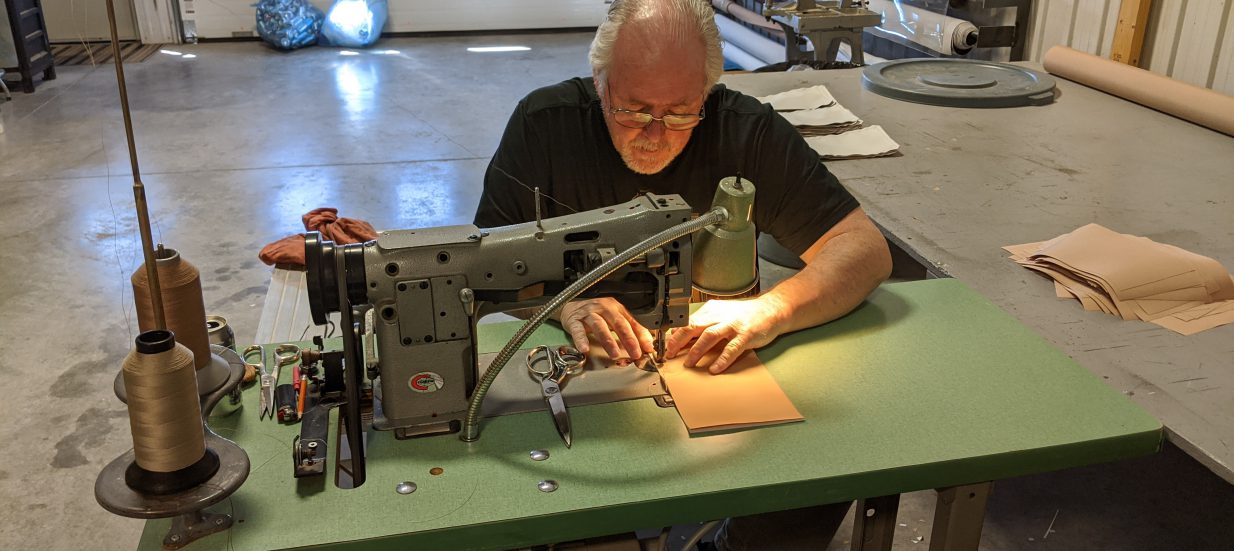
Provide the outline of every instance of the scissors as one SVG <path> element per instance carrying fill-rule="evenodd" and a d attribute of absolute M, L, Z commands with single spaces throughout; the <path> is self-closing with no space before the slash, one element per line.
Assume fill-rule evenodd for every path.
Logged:
<path fill-rule="evenodd" d="M 258 370 L 260 387 L 259 402 L 260 407 L 259 420 L 264 418 L 268 415 L 273 416 L 274 409 L 273 392 L 277 377 L 270 374 L 265 367 L 265 354 L 263 345 L 251 345 L 245 349 L 242 356 L 245 363 L 254 367 Z M 257 354 L 258 359 L 255 363 L 249 359 L 252 354 Z"/>
<path fill-rule="evenodd" d="M 561 391 L 561 383 L 569 376 L 582 370 L 587 356 L 573 347 L 565 346 L 552 347 L 546 346 L 537 346 L 530 351 L 527 358 L 527 368 L 530 374 L 540 382 L 543 396 L 559 433 L 568 449 L 572 444 L 572 439 L 569 415 Z"/>

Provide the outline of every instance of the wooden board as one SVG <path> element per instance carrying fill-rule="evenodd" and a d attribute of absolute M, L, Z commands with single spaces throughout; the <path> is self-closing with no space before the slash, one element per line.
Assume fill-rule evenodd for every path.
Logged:
<path fill-rule="evenodd" d="M 1137 67 L 1140 66 L 1140 58 L 1147 29 L 1148 18 L 1151 8 L 1152 0 L 1122 0 L 1118 13 L 1118 20 L 1109 59 Z"/>

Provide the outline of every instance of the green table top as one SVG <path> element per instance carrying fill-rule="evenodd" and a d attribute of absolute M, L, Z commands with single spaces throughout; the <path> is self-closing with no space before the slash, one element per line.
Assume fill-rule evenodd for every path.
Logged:
<path fill-rule="evenodd" d="M 958 280 L 943 279 L 883 286 L 849 317 L 781 338 L 758 354 L 805 417 L 805 422 L 711 436 L 690 437 L 676 413 L 647 399 L 571 408 L 575 447 L 567 450 L 542 411 L 486 419 L 479 442 L 467 444 L 450 435 L 398 442 L 387 432 L 369 432 L 368 482 L 359 489 L 341 490 L 322 479 L 299 481 L 292 478 L 290 444 L 299 427 L 257 421 L 257 391 L 245 390 L 243 410 L 210 425 L 245 448 L 253 464 L 249 478 L 236 494 L 211 510 L 233 513 L 237 521 L 231 530 L 193 543 L 191 549 L 259 549 L 307 547 L 500 549 L 647 528 L 991 480 L 1149 454 L 1160 448 L 1160 423 Z M 496 351 L 518 324 L 481 326 L 481 352 Z M 148 521 L 140 547 L 157 550 L 170 521 Z M 566 342 L 560 330 L 546 326 L 530 342 Z M 544 478 L 559 481 L 558 491 L 542 494 L 535 485 Z M 406 496 L 394 492 L 399 481 L 415 481 L 419 490 Z M 552 456 L 542 463 L 529 460 L 529 450 L 548 449 Z"/>

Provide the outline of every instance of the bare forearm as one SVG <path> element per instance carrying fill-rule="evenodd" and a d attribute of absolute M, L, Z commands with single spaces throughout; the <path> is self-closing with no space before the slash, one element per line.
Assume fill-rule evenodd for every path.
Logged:
<path fill-rule="evenodd" d="M 826 236 L 806 253 L 807 265 L 797 274 L 781 283 L 759 298 L 774 305 L 781 316 L 778 325 L 781 334 L 819 325 L 843 316 L 853 309 L 891 273 L 891 260 L 885 239 L 862 212 L 856 211 L 840 224 L 844 227 L 833 236 Z"/>

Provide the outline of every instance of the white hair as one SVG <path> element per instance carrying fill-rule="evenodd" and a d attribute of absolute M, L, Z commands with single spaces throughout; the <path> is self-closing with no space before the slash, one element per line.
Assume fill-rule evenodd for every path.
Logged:
<path fill-rule="evenodd" d="M 667 48 L 676 48 L 694 41 L 701 41 L 705 51 L 705 78 L 704 93 L 709 93 L 722 74 L 724 64 L 720 34 L 714 20 L 715 14 L 709 2 L 705 0 L 614 0 L 608 12 L 607 18 L 598 28 L 590 48 L 589 59 L 597 81 L 596 86 L 601 92 L 607 83 L 607 71 L 613 60 L 614 51 L 620 29 L 628 21 L 646 20 L 654 24 L 653 30 L 666 39 L 657 43 L 644 45 L 644 50 L 652 54 Z"/>

